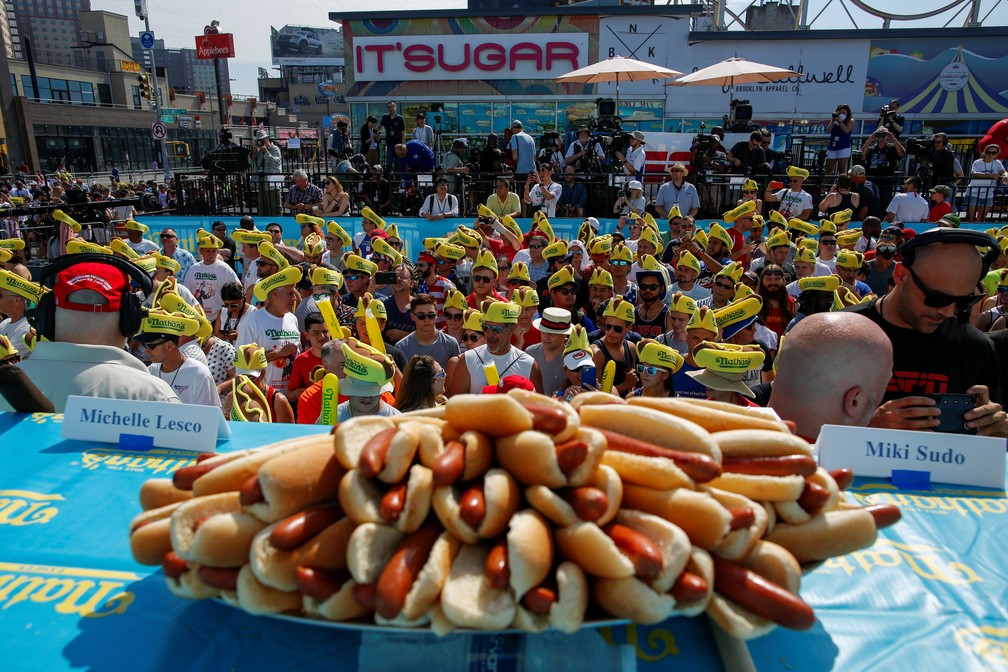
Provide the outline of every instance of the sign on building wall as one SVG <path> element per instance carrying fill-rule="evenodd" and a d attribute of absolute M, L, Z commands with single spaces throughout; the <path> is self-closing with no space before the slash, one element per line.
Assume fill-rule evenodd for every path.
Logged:
<path fill-rule="evenodd" d="M 336 29 L 286 25 L 280 29 L 271 29 L 271 41 L 272 63 L 276 65 L 322 65 L 341 66 L 345 63 L 344 48 L 344 41 L 342 32 Z"/>
<path fill-rule="evenodd" d="M 889 40 L 872 40 L 863 99 L 864 110 L 876 113 L 892 99 L 899 99 L 902 114 L 951 115 L 1008 114 L 1008 47 L 1001 38 L 975 38 L 963 44 L 961 39 L 932 38 L 924 40 L 893 39 Z"/>

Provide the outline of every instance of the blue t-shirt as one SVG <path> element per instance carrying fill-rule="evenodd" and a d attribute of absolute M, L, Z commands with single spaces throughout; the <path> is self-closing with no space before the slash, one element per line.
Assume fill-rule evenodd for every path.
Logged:
<path fill-rule="evenodd" d="M 508 146 L 512 150 L 518 152 L 515 170 L 518 173 L 530 173 L 535 171 L 535 141 L 531 136 L 524 132 L 520 132 L 512 136 Z"/>
<path fill-rule="evenodd" d="M 673 380 L 676 397 L 685 397 L 707 399 L 707 387 L 693 378 L 693 377 L 686 375 L 688 371 L 699 371 L 702 367 L 695 367 L 684 362 L 680 370 L 674 374 Z"/>

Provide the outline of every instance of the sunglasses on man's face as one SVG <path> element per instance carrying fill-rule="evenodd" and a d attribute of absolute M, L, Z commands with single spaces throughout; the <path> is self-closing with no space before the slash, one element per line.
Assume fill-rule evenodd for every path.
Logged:
<path fill-rule="evenodd" d="M 574 288 L 566 286 L 562 286 L 553 289 L 552 291 L 563 295 L 568 296 L 576 294 L 577 290 Z"/>
<path fill-rule="evenodd" d="M 484 333 L 491 332 L 495 334 L 501 334 L 506 327 L 503 325 L 484 325 Z"/>
<path fill-rule="evenodd" d="M 757 192 L 757 190 L 743 190 L 743 194 L 756 194 Z"/>
<path fill-rule="evenodd" d="M 367 276 L 354 273 L 349 274 L 345 274 L 343 278 L 347 281 L 356 281 L 362 278 L 366 278 L 370 276 Z"/>
<path fill-rule="evenodd" d="M 734 289 L 734 285 L 720 282 L 714 283 L 716 287 L 723 289 L 727 291 L 730 291 Z M 640 287 L 643 289 L 643 286 Z"/>
<path fill-rule="evenodd" d="M 463 319 L 463 313 L 457 313 L 445 311 L 443 314 L 445 319 L 448 321 L 459 321 Z"/>
<path fill-rule="evenodd" d="M 985 155 L 991 156 L 995 156 L 1000 152 L 996 151 L 988 151 L 984 153 L 986 154 Z"/>
<path fill-rule="evenodd" d="M 612 331 L 617 334 L 621 334 L 624 330 L 624 326 L 618 325 L 606 324 L 601 324 L 601 328 L 605 331 Z"/>
<path fill-rule="evenodd" d="M 423 321 L 430 320 L 434 320 L 438 317 L 436 312 L 429 312 L 427 313 L 413 313 L 414 317 L 419 320 Z"/>
<path fill-rule="evenodd" d="M 519 279 L 510 279 L 507 284 L 511 287 L 519 287 L 527 285 L 526 281 Z"/>
<path fill-rule="evenodd" d="M 923 302 L 925 306 L 936 308 L 944 308 L 951 304 L 955 304 L 956 311 L 961 312 L 967 311 L 978 302 L 985 297 L 981 294 L 972 294 L 965 296 L 954 296 L 930 288 L 924 284 L 911 267 L 907 266 L 906 267 L 914 283 L 923 295 Z"/>
<path fill-rule="evenodd" d="M 416 267 L 418 271 L 422 273 L 426 273 L 429 269 L 430 268 L 429 264 L 425 263 L 418 263 Z"/>
<path fill-rule="evenodd" d="M 491 283 L 496 279 L 492 276 L 474 275 L 473 274 L 472 279 L 474 283 Z"/>
<path fill-rule="evenodd" d="M 624 260 L 613 260 L 610 262 L 612 266 L 620 267 L 624 267 L 629 266 L 631 262 Z"/>
<path fill-rule="evenodd" d="M 545 247 L 543 244 L 539 244 L 533 243 L 529 245 L 530 250 L 531 249 L 541 249 Z"/>
<path fill-rule="evenodd" d="M 774 270 L 772 271 L 768 271 L 764 273 L 764 277 L 783 277 L 783 272 L 781 271 Z"/>
<path fill-rule="evenodd" d="M 660 289 L 660 285 L 652 283 L 645 284 L 639 284 L 639 289 L 645 291 L 657 291 Z"/>
<path fill-rule="evenodd" d="M 835 239 L 821 239 L 819 242 L 820 245 L 829 246 L 833 246 L 837 245 L 837 240 Z"/>

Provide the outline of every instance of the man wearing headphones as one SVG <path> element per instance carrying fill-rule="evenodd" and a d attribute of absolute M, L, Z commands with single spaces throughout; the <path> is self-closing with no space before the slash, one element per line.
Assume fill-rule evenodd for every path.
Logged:
<path fill-rule="evenodd" d="M 894 273 L 895 286 L 885 297 L 847 308 L 849 312 L 859 313 L 879 325 L 892 342 L 894 355 L 892 376 L 881 404 L 870 425 L 889 428 L 928 430 L 938 427 L 941 412 L 929 394 L 967 394 L 976 396 L 976 407 L 964 414 L 965 428 L 987 436 L 1008 436 L 1008 421 L 1000 403 L 999 362 L 992 343 L 985 335 L 958 317 L 984 297 L 975 292 L 976 283 L 988 270 L 993 254 L 981 257 L 978 247 L 1000 251 L 995 240 L 987 234 L 949 229 L 933 229 L 919 235 L 902 246 L 903 263 L 896 266 Z"/>
<path fill-rule="evenodd" d="M 33 317 L 41 335 L 53 342 L 40 342 L 29 360 L 19 365 L 25 374 L 54 405 L 56 412 L 63 412 L 69 395 L 122 399 L 173 402 L 180 401 L 168 383 L 150 375 L 145 366 L 125 349 L 126 339 L 139 330 L 143 314 L 138 298 L 130 292 L 130 276 L 124 269 L 132 265 L 125 261 L 112 262 L 104 260 L 98 255 L 73 255 L 82 259 L 70 264 L 56 264 L 56 281 L 51 294 L 42 297 Z M 136 268 L 136 279 L 146 279 L 146 289 L 150 291 L 150 281 Z M 0 399 L 0 410 L 12 410 L 4 399 Z"/>

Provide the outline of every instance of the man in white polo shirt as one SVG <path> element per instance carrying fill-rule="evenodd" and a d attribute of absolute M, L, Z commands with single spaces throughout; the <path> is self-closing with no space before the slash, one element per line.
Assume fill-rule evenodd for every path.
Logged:
<path fill-rule="evenodd" d="M 302 270 L 296 266 L 292 266 L 259 281 L 254 288 L 254 295 L 261 303 L 260 309 L 248 315 L 239 323 L 236 348 L 254 342 L 265 350 L 268 365 L 265 375 L 266 384 L 283 393 L 287 392 L 294 359 L 299 352 L 300 336 L 297 319 L 291 311 L 297 296 L 296 284 L 302 279 Z"/>

